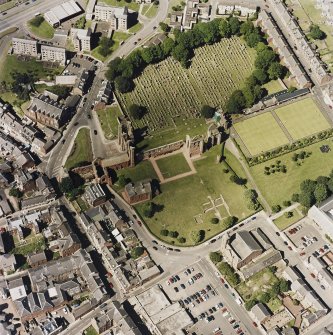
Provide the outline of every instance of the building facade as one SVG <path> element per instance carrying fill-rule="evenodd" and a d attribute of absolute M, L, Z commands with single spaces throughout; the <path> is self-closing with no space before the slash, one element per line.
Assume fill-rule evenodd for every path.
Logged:
<path fill-rule="evenodd" d="M 85 51 L 90 52 L 91 50 L 91 34 L 92 32 L 90 28 L 86 29 L 80 29 L 72 28 L 70 32 L 72 42 L 74 46 L 75 51 L 79 52 L 83 52 Z"/>
<path fill-rule="evenodd" d="M 47 61 L 58 62 L 63 65 L 67 64 L 66 63 L 66 49 L 62 48 L 44 45 L 42 45 L 41 48 L 41 57 L 43 61 Z"/>
<path fill-rule="evenodd" d="M 27 55 L 35 57 L 37 57 L 38 53 L 38 46 L 37 41 L 25 39 L 16 38 L 12 38 L 12 41 L 13 53 L 19 55 Z"/>
<path fill-rule="evenodd" d="M 111 30 L 127 30 L 128 28 L 128 9 L 125 5 L 125 7 L 115 7 L 109 6 L 102 4 L 95 6 L 95 19 L 97 20 L 110 22 L 110 26 Z"/>

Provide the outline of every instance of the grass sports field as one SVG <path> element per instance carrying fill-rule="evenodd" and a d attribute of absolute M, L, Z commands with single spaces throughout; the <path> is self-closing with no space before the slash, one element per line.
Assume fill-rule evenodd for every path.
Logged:
<path fill-rule="evenodd" d="M 293 140 L 297 140 L 311 135 L 330 128 L 330 125 L 323 115 L 320 111 L 318 107 L 315 103 L 311 98 L 307 98 L 299 101 L 296 103 L 287 105 L 283 107 L 276 109 L 275 112 L 278 117 L 284 125 L 293 139 Z"/>
<path fill-rule="evenodd" d="M 193 230 L 205 230 L 205 238 L 211 237 L 225 229 L 223 222 L 217 224 L 213 224 L 209 221 L 217 215 L 214 210 L 205 211 L 203 209 L 212 208 L 210 199 L 215 200 L 222 195 L 229 209 L 230 214 L 242 219 L 252 214 L 252 211 L 248 209 L 244 200 L 244 196 L 245 188 L 230 181 L 231 172 L 225 174 L 222 169 L 226 168 L 226 163 L 216 164 L 216 156 L 221 152 L 221 146 L 217 146 L 204 154 L 203 158 L 194 162 L 197 173 L 177 180 L 165 183 L 161 185 L 161 193 L 152 199 L 154 203 L 164 206 L 162 211 L 158 212 L 151 218 L 146 218 L 142 216 L 150 230 L 159 238 L 170 243 L 179 244 L 177 240 L 170 237 L 160 236 L 161 229 L 166 229 L 170 231 L 177 231 L 180 237 L 186 238 L 186 243 L 181 245 L 193 245 L 190 235 Z M 227 162 L 238 175 L 244 178 L 245 174 L 236 158 L 227 151 L 225 153 Z M 222 205 L 217 207 L 220 216 L 223 218 L 229 215 L 225 206 Z M 146 175 L 146 167 L 140 168 L 141 163 L 134 169 L 141 169 L 144 178 Z M 141 215 L 142 213 L 143 204 L 140 204 L 135 207 Z M 178 215 L 181 211 L 182 215 Z"/>
<path fill-rule="evenodd" d="M 238 141 L 246 156 L 256 156 L 263 152 L 268 151 L 292 142 L 312 135 L 324 130 L 331 128 L 329 123 L 319 109 L 314 100 L 309 97 L 276 109 L 272 112 L 268 112 L 246 119 L 235 124 L 234 127 L 241 141 Z"/>
<path fill-rule="evenodd" d="M 279 146 L 289 143 L 288 138 L 278 124 L 271 113 L 264 113 L 237 123 L 233 126 L 240 137 L 246 148 L 249 151 L 250 155 L 254 156 Z"/>
<path fill-rule="evenodd" d="M 234 37 L 229 39 L 225 39 L 215 44 L 206 46 L 196 49 L 190 69 L 185 69 L 171 57 L 159 63 L 148 66 L 139 77 L 134 80 L 136 87 L 132 92 L 124 94 L 116 93 L 121 103 L 125 108 L 134 103 L 147 107 L 148 113 L 140 120 L 133 120 L 133 124 L 136 128 L 147 126 L 150 132 L 157 129 L 175 127 L 173 120 L 177 115 L 184 125 L 190 119 L 196 117 L 203 103 L 216 107 L 223 106 L 233 90 L 242 86 L 246 77 L 250 75 L 254 67 L 255 51 L 249 49 L 239 37 Z"/>
<path fill-rule="evenodd" d="M 179 153 L 180 154 L 177 154 L 162 158 L 157 160 L 156 162 L 164 178 L 169 178 L 180 174 L 185 173 L 190 171 L 190 168 L 183 154 Z"/>

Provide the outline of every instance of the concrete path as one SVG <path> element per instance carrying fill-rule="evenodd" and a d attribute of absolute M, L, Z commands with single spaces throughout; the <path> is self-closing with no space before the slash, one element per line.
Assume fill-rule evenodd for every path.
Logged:
<path fill-rule="evenodd" d="M 271 220 L 274 220 L 280 217 L 285 213 L 291 211 L 292 211 L 295 209 L 297 209 L 298 213 L 300 211 L 296 208 L 300 205 L 297 203 L 295 203 L 290 206 L 286 208 L 275 214 L 271 215 Z"/>

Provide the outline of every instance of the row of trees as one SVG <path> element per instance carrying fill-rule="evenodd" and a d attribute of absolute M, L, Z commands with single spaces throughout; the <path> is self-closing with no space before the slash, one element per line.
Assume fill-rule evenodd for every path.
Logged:
<path fill-rule="evenodd" d="M 257 53 L 257 56 L 255 60 L 255 69 L 251 75 L 246 80 L 242 89 L 233 92 L 227 102 L 226 107 L 226 112 L 232 114 L 240 113 L 245 107 L 250 107 L 264 97 L 268 92 L 261 86 L 271 80 L 274 80 L 282 77 L 287 73 L 286 68 L 279 63 L 278 55 L 268 46 L 262 41 L 260 30 L 256 27 L 254 27 L 252 21 L 247 21 L 241 25 L 241 30 L 248 45 L 255 48 Z"/>
<path fill-rule="evenodd" d="M 231 266 L 226 262 L 220 262 L 217 267 L 220 272 L 232 286 L 235 286 L 239 284 L 240 282 L 240 278 L 238 274 L 235 271 L 232 266 Z"/>

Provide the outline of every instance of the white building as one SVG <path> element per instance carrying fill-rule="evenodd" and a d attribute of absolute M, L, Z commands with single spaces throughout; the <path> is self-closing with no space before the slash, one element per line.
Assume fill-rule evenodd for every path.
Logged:
<path fill-rule="evenodd" d="M 128 28 L 128 9 L 125 5 L 125 7 L 116 7 L 108 6 L 104 4 L 100 4 L 95 6 L 95 19 L 98 20 L 103 21 L 110 22 L 111 27 L 111 30 L 127 30 Z"/>
<path fill-rule="evenodd" d="M 65 65 L 66 61 L 66 49 L 52 46 L 42 45 L 41 48 L 42 61 L 51 61 L 58 62 L 63 65 Z"/>
<path fill-rule="evenodd" d="M 80 29 L 72 28 L 70 32 L 71 39 L 74 46 L 75 51 L 79 52 L 82 51 L 91 51 L 91 36 L 92 32 L 90 28 L 86 29 Z"/>
<path fill-rule="evenodd" d="M 37 45 L 38 47 L 37 41 L 25 39 L 16 38 L 12 38 L 12 42 L 13 52 L 14 54 L 23 55 L 27 55 L 35 57 L 37 57 L 38 52 Z"/>
<path fill-rule="evenodd" d="M 60 26 L 61 23 L 81 13 L 83 11 L 80 7 L 74 0 L 70 0 L 53 8 L 44 14 L 44 18 L 51 26 L 56 27 Z"/>

